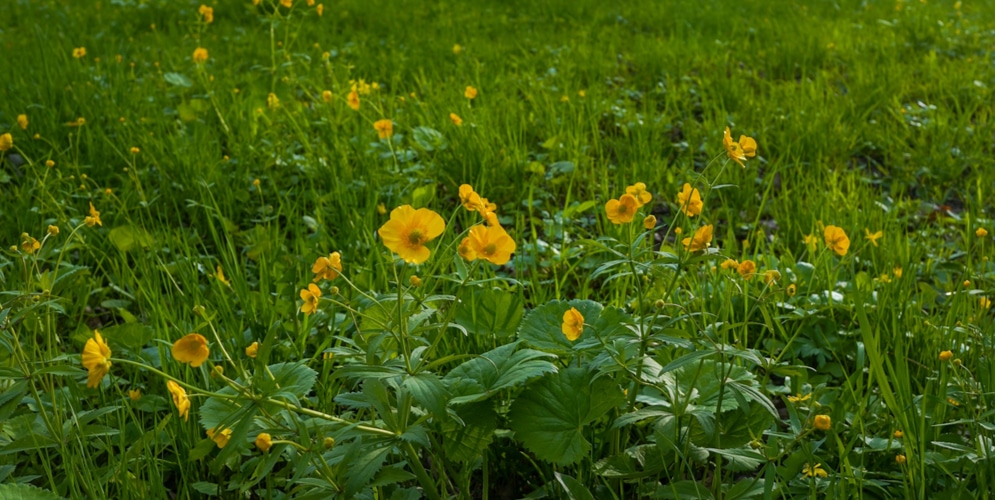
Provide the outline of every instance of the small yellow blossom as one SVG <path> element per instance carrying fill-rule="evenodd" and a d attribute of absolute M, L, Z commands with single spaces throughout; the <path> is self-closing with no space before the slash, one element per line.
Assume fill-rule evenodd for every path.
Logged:
<path fill-rule="evenodd" d="M 404 205 L 394 209 L 390 215 L 390 219 L 378 229 L 378 233 L 387 248 L 398 255 L 407 263 L 420 264 L 427 260 L 430 256 L 430 250 L 424 245 L 442 234 L 445 228 L 445 221 L 439 214 L 426 208 L 416 209 L 409 205 Z"/>
<path fill-rule="evenodd" d="M 606 215 L 609 221 L 617 225 L 628 223 L 632 221 L 640 204 L 636 197 L 630 194 L 624 194 L 618 199 L 609 199 L 605 206 Z"/>
<path fill-rule="evenodd" d="M 756 271 L 756 265 L 754 261 L 750 260 L 742 261 L 737 269 L 737 272 L 746 280 L 750 280 L 753 276 Z"/>
<path fill-rule="evenodd" d="M 897 464 L 902 465 L 906 463 L 906 456 L 901 454 L 899 454 L 895 456 L 895 460 Z"/>
<path fill-rule="evenodd" d="M 272 436 L 268 433 L 259 433 L 254 442 L 255 446 L 263 452 L 267 452 L 272 445 Z"/>
<path fill-rule="evenodd" d="M 512 254 L 516 249 L 516 243 L 499 224 L 486 226 L 480 225 L 473 226 L 469 231 L 469 235 L 460 244 L 461 256 L 469 261 L 480 259 L 484 259 L 496 265 L 503 265 L 509 262 Z"/>
<path fill-rule="evenodd" d="M 693 237 L 685 238 L 681 241 L 686 250 L 690 252 L 694 252 L 707 249 L 710 245 L 713 237 L 713 225 L 706 225 L 697 229 Z"/>
<path fill-rule="evenodd" d="M 5 152 L 9 150 L 13 147 L 13 136 L 9 133 L 0 134 L 0 152 Z"/>
<path fill-rule="evenodd" d="M 902 430 L 898 430 L 898 429 L 894 431 L 893 436 L 898 439 L 902 438 L 904 434 Z"/>
<path fill-rule="evenodd" d="M 744 161 L 756 155 L 756 143 L 753 138 L 741 135 L 738 142 L 732 142 L 731 134 L 728 125 L 725 130 L 723 140 L 724 148 L 729 158 L 737 162 L 740 166 L 745 168 Z"/>
<path fill-rule="evenodd" d="M 142 396 L 141 390 L 137 389 L 132 389 L 127 392 L 129 399 L 133 401 L 138 401 Z"/>
<path fill-rule="evenodd" d="M 25 114 L 20 114 L 16 116 L 16 121 L 19 127 L 23 130 L 27 128 L 29 123 L 28 116 Z"/>
<path fill-rule="evenodd" d="M 245 348 L 245 353 L 248 357 L 252 358 L 256 358 L 258 353 L 259 346 L 258 342 L 255 341 Z"/>
<path fill-rule="evenodd" d="M 947 361 L 951 360 L 953 356 L 953 352 L 950 350 L 946 350 L 940 352 L 938 357 L 940 361 Z"/>
<path fill-rule="evenodd" d="M 990 299 L 986 297 L 981 297 L 978 302 L 980 307 L 983 309 L 989 309 L 992 303 Z"/>
<path fill-rule="evenodd" d="M 391 138 L 393 134 L 393 125 L 392 120 L 388 119 L 382 119 L 377 121 L 373 125 L 374 129 L 378 132 L 379 139 L 384 139 Z"/>
<path fill-rule="evenodd" d="M 201 64 L 208 60 L 209 56 L 207 49 L 199 47 L 194 50 L 192 57 L 193 61 L 197 64 Z"/>
<path fill-rule="evenodd" d="M 463 121 L 461 117 L 455 113 L 450 113 L 449 116 L 450 120 L 452 121 L 454 125 L 458 126 L 462 126 Z"/>
<path fill-rule="evenodd" d="M 769 270 L 764 272 L 764 280 L 767 285 L 773 285 L 781 280 L 781 273 L 776 270 Z"/>
<path fill-rule="evenodd" d="M 796 293 L 797 292 L 797 288 L 795 284 L 794 283 L 789 285 L 786 289 L 786 293 L 789 297 L 793 297 Z"/>
<path fill-rule="evenodd" d="M 300 291 L 300 297 L 304 302 L 300 309 L 300 311 L 307 315 L 315 313 L 318 308 L 318 303 L 322 293 L 318 286 L 313 283 L 310 283 L 307 288 Z"/>
<path fill-rule="evenodd" d="M 698 189 L 692 187 L 689 183 L 685 183 L 681 192 L 677 192 L 677 202 L 683 213 L 689 217 L 694 217 L 701 214 L 703 207 L 703 203 Z"/>
<path fill-rule="evenodd" d="M 843 229 L 839 227 L 831 225 L 827 225 L 824 229 L 824 235 L 826 246 L 840 256 L 844 256 L 847 254 L 850 244 L 850 240 Z"/>
<path fill-rule="evenodd" d="M 989 234 L 987 230 L 981 227 L 977 229 L 975 233 L 977 237 L 982 238 L 986 237 Z"/>
<path fill-rule="evenodd" d="M 898 279 L 902 278 L 903 270 L 901 266 L 895 266 L 893 269 L 893 275 Z"/>
<path fill-rule="evenodd" d="M 865 232 L 865 238 L 871 241 L 872 244 L 876 247 L 878 247 L 878 243 L 877 240 L 883 236 L 883 231 L 878 231 L 875 233 L 870 233 L 866 227 Z"/>
<path fill-rule="evenodd" d="M 824 478 L 828 477 L 828 473 L 822 469 L 822 464 L 818 464 L 812 465 L 805 463 L 802 471 L 803 477 L 811 477 Z"/>
<path fill-rule="evenodd" d="M 584 316 L 574 307 L 572 307 L 563 314 L 562 332 L 567 339 L 572 342 L 576 340 L 582 335 L 584 327 Z"/>
<path fill-rule="evenodd" d="M 220 265 L 216 265 L 216 271 L 214 277 L 225 286 L 231 286 L 231 282 L 226 278 L 223 270 Z"/>
<path fill-rule="evenodd" d="M 417 276 L 412 274 L 409 278 L 409 282 L 412 287 L 418 287 L 422 284 L 422 280 Z"/>
<path fill-rule="evenodd" d="M 82 364 L 88 371 L 88 375 L 87 388 L 96 388 L 112 366 L 110 349 L 98 331 L 94 330 L 94 337 L 87 340 L 83 349 L 81 357 Z"/>
<path fill-rule="evenodd" d="M 130 149 L 130 153 L 134 155 L 140 153 L 140 149 L 137 147 L 131 147 Z"/>
<path fill-rule="evenodd" d="M 292 6 L 293 0 L 280 0 L 280 4 L 284 7 L 287 8 L 291 8 Z"/>
<path fill-rule="evenodd" d="M 655 228 L 657 222 L 657 218 L 653 215 L 647 215 L 643 220 L 643 225 L 645 229 L 650 230 Z"/>
<path fill-rule="evenodd" d="M 652 200 L 652 195 L 646 190 L 646 186 L 643 182 L 638 182 L 626 188 L 626 193 L 634 196 L 638 201 L 640 207 L 648 203 Z"/>
<path fill-rule="evenodd" d="M 316 11 L 318 16 L 322 16 L 324 11 L 324 6 L 323 4 L 320 4 L 316 5 Z"/>
<path fill-rule="evenodd" d="M 811 393 L 803 396 L 800 393 L 795 396 L 789 396 L 788 399 L 789 402 L 794 403 L 807 402 L 811 397 Z"/>
<path fill-rule="evenodd" d="M 231 437 L 232 433 L 232 429 L 228 428 L 224 429 L 220 432 L 213 428 L 206 431 L 209 438 L 213 440 L 220 449 L 225 447 L 228 443 Z"/>
<path fill-rule="evenodd" d="M 74 48 L 72 52 L 72 56 L 75 58 L 80 58 L 85 57 L 87 52 L 85 47 L 77 47 L 79 48 Z"/>
<path fill-rule="evenodd" d="M 464 49 L 461 45 L 457 43 L 453 45 L 452 50 L 453 54 L 457 55 Z"/>
<path fill-rule="evenodd" d="M 817 247 L 818 243 L 818 238 L 811 234 L 804 237 L 803 242 L 806 246 L 808 246 L 810 251 L 815 251 Z"/>
<path fill-rule="evenodd" d="M 50 160 L 46 160 L 45 165 L 50 168 L 55 166 L 56 163 L 53 160 L 49 159 Z"/>
<path fill-rule="evenodd" d="M 727 270 L 736 269 L 740 266 L 739 262 L 733 259 L 727 259 L 722 262 L 720 266 L 723 270 Z"/>
<path fill-rule="evenodd" d="M 317 282 L 321 280 L 332 280 L 338 277 L 343 270 L 340 252 L 333 252 L 326 256 L 322 256 L 317 258 L 312 267 L 312 272 L 315 274 L 313 282 Z"/>
<path fill-rule="evenodd" d="M 471 100 L 476 98 L 478 94 L 478 90 L 476 88 L 469 86 L 467 86 L 464 93 L 465 98 Z"/>
<path fill-rule="evenodd" d="M 816 429 L 822 431 L 826 431 L 831 429 L 831 419 L 829 415 L 825 415 L 821 414 L 814 417 L 813 424 Z"/>
<path fill-rule="evenodd" d="M 268 109 L 277 109 L 280 105 L 280 99 L 273 93 L 269 93 L 266 100 Z"/>
<path fill-rule="evenodd" d="M 333 93 L 329 90 L 326 90 L 322 91 L 321 96 L 322 100 L 326 103 L 330 103 L 333 99 Z"/>
<path fill-rule="evenodd" d="M 39 250 L 41 245 L 39 241 L 36 238 L 32 237 L 26 233 L 22 234 L 22 239 L 21 248 L 25 253 L 32 254 Z"/>
<path fill-rule="evenodd" d="M 210 350 L 205 337 L 197 333 L 191 333 L 179 339 L 173 344 L 171 352 L 174 359 L 181 363 L 189 363 L 192 368 L 196 368 L 202 365 L 208 358 L 210 354 Z"/>
<path fill-rule="evenodd" d="M 971 286 L 971 284 L 972 284 L 970 280 L 964 280 L 962 284 L 963 286 L 963 287 L 967 288 Z"/>
<path fill-rule="evenodd" d="M 56 236 L 59 234 L 60 230 L 58 226 L 54 225 L 49 225 L 47 228 L 47 233 L 51 236 Z"/>
<path fill-rule="evenodd" d="M 358 92 L 355 90 L 351 90 L 347 97 L 347 101 L 350 108 L 356 111 L 360 109 L 361 104 Z"/>
<path fill-rule="evenodd" d="M 213 23 L 214 18 L 214 12 L 213 8 L 205 5 L 201 5 L 198 11 L 202 16 L 203 21 L 207 24 Z"/>

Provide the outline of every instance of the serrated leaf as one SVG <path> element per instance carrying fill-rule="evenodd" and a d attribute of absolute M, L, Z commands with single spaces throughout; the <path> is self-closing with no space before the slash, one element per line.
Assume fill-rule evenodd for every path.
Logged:
<path fill-rule="evenodd" d="M 417 402 L 432 413 L 438 418 L 445 418 L 447 414 L 447 403 L 450 396 L 447 390 L 439 377 L 435 374 L 426 372 L 415 375 L 405 377 L 400 385 L 401 389 L 412 395 Z"/>
<path fill-rule="evenodd" d="M 268 370 L 269 374 L 265 376 L 257 376 L 256 381 L 261 391 L 266 394 L 271 391 L 276 391 L 292 395 L 296 397 L 302 397 L 312 389 L 317 377 L 317 372 L 305 365 L 304 361 L 281 363 L 269 365 Z"/>
<path fill-rule="evenodd" d="M 205 495 L 213 496 L 217 496 L 222 492 L 218 484 L 209 482 L 202 481 L 198 481 L 191 484 L 192 488 L 201 493 Z"/>
<path fill-rule="evenodd" d="M 520 293 L 487 288 L 468 288 L 461 291 L 458 295 L 455 322 L 462 326 L 471 334 L 484 335 L 492 335 L 499 339 L 505 339 L 515 334 L 524 314 L 523 298 Z"/>
<path fill-rule="evenodd" d="M 607 342 L 614 336 L 623 335 L 632 336 L 631 332 L 624 325 L 631 323 L 631 318 L 619 309 L 605 308 L 596 302 L 588 300 L 573 300 L 569 301 L 551 301 L 533 310 L 526 315 L 518 331 L 518 338 L 533 347 L 547 351 L 567 355 L 575 352 L 594 349 L 596 352 L 602 350 L 598 337 Z M 582 314 L 586 325 L 580 338 L 572 342 L 568 340 L 562 332 L 562 319 L 566 311 L 574 307 Z"/>
<path fill-rule="evenodd" d="M 515 437 L 540 458 L 559 465 L 569 465 L 582 459 L 591 448 L 583 433 L 585 426 L 603 415 L 611 408 L 623 401 L 624 394 L 611 379 L 603 377 L 592 380 L 592 374 L 585 369 L 573 367 L 554 374 L 549 374 L 529 385 L 511 406 L 509 414 L 511 429 L 515 431 Z"/>
<path fill-rule="evenodd" d="M 441 424 L 442 432 L 442 443 L 446 456 L 452 461 L 468 461 L 475 460 L 489 445 L 493 440 L 497 417 L 492 402 L 484 401 L 466 405 L 462 405 L 455 408 L 456 415 L 461 419 L 462 424 L 451 419 L 442 420 Z"/>
<path fill-rule="evenodd" d="M 520 343 L 515 342 L 504 345 L 466 362 L 453 369 L 444 379 L 451 389 L 454 397 L 453 403 L 462 404 L 484 399 L 497 392 L 523 383 L 529 380 L 557 370 L 554 364 L 550 361 L 553 355 L 530 349 L 516 350 Z"/>
<path fill-rule="evenodd" d="M 39 488 L 30 484 L 14 483 L 7 483 L 5 484 L 0 484 L 0 500 L 61 500 L 64 498 L 50 491 Z"/>

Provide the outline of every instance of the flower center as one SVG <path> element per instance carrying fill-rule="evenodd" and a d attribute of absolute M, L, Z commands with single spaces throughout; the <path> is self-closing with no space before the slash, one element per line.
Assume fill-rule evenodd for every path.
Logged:
<path fill-rule="evenodd" d="M 496 245 L 492 243 L 490 243 L 483 248 L 483 253 L 486 255 L 490 256 L 494 254 L 496 250 Z"/>
<path fill-rule="evenodd" d="M 415 246 L 423 244 L 423 235 L 421 231 L 416 229 L 409 234 L 408 239 L 410 244 Z"/>
<path fill-rule="evenodd" d="M 620 204 L 618 208 L 618 212 L 619 214 L 623 214 L 627 213 L 628 209 L 627 205 L 623 203 L 621 204 Z"/>

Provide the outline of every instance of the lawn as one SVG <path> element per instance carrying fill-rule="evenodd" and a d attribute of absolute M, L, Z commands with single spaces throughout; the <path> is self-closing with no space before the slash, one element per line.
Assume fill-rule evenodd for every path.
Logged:
<path fill-rule="evenodd" d="M 995 497 L 995 3 L 893 1 L 615 2 L 584 0 L 484 2 L 277 0 L 10 0 L 0 7 L 0 191 L 0 435 L 0 498 L 565 498 L 596 499 L 989 498 Z"/>

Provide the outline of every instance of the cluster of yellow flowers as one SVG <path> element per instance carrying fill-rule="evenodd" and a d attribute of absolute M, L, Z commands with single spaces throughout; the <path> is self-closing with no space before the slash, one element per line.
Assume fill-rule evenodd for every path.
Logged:
<path fill-rule="evenodd" d="M 478 212 L 486 222 L 486 226 L 476 225 L 469 229 L 469 235 L 463 239 L 459 246 L 458 253 L 469 262 L 479 259 L 484 259 L 496 265 L 503 265 L 510 261 L 511 255 L 516 249 L 516 243 L 506 232 L 499 222 L 495 212 L 496 205 L 480 195 L 468 184 L 462 184 L 459 189 L 459 196 L 465 210 Z"/>
<path fill-rule="evenodd" d="M 606 202 L 605 207 L 605 214 L 609 221 L 616 225 L 631 223 L 639 208 L 648 203 L 652 200 L 652 196 L 646 189 L 646 184 L 639 182 L 626 188 L 626 192 L 617 199 L 611 199 Z M 655 226 L 655 217 L 652 222 Z"/>
<path fill-rule="evenodd" d="M 214 19 L 214 12 L 213 8 L 203 4 L 199 7 L 198 11 L 201 16 L 205 24 L 211 24 Z"/>
<path fill-rule="evenodd" d="M 311 283 L 304 289 L 300 290 L 300 297 L 303 301 L 300 311 L 307 315 L 313 314 L 317 311 L 320 298 L 322 297 L 322 291 L 315 283 L 324 280 L 333 280 L 337 278 L 343 270 L 342 259 L 340 252 L 333 252 L 326 256 L 320 256 L 314 263 L 311 269 L 314 274 L 313 283 Z M 246 354 L 251 357 L 256 357 L 256 342 L 252 349 L 252 353 L 249 347 Z"/>

